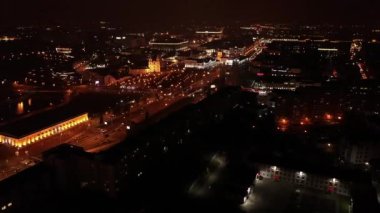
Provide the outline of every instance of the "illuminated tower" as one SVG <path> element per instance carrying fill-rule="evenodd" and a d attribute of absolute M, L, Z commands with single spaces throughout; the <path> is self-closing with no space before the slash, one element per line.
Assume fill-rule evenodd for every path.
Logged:
<path fill-rule="evenodd" d="M 161 68 L 160 59 L 161 58 L 157 57 L 154 59 L 151 58 L 153 57 L 150 57 L 148 62 L 149 72 L 161 72 Z"/>

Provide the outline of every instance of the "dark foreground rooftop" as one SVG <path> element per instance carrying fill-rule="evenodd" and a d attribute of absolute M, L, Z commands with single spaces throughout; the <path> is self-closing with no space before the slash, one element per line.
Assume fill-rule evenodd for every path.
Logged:
<path fill-rule="evenodd" d="M 80 148 L 70 145 L 62 145 L 45 153 L 41 162 L 46 170 L 28 170 L 22 173 L 32 173 L 36 172 L 42 174 L 34 176 L 19 174 L 15 180 L 0 185 L 0 206 L 12 202 L 15 212 L 26 212 L 31 209 L 37 209 L 41 212 L 77 212 L 83 209 L 93 212 L 217 212 L 241 213 L 240 205 L 257 173 L 256 163 L 277 163 L 277 159 L 290 168 L 304 169 L 303 165 L 295 164 L 297 160 L 305 163 L 313 174 L 326 174 L 314 168 L 315 164 L 310 164 L 310 155 L 316 150 L 301 144 L 293 137 L 285 137 L 283 133 L 274 134 L 274 121 L 270 114 L 260 118 L 258 114 L 266 109 L 257 104 L 256 96 L 251 93 L 242 92 L 239 88 L 227 88 L 218 92 L 197 104 L 189 106 L 161 120 L 146 126 L 131 136 L 125 141 L 102 153 L 94 154 L 86 153 Z M 359 210 L 354 212 L 378 213 L 374 194 L 369 194 L 368 203 L 357 202 L 357 197 L 366 197 L 366 193 L 359 193 L 353 197 L 355 203 L 359 204 Z M 301 146 L 306 154 L 295 157 L 287 151 Z M 351 179 L 355 185 L 371 184 L 367 178 Z M 323 155 L 317 158 L 319 168 L 325 166 Z M 312 206 L 319 205 L 318 201 L 312 201 Z M 367 211 L 361 211 L 360 208 L 373 208 Z M 341 173 L 349 178 L 352 174 Z M 39 187 L 32 191 L 35 185 Z"/>

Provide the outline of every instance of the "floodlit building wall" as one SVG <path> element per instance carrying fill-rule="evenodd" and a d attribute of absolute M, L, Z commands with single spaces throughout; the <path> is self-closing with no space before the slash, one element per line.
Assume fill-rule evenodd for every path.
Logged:
<path fill-rule="evenodd" d="M 302 187 L 314 189 L 322 191 L 326 191 L 328 192 L 346 196 L 350 196 L 350 184 L 332 177 L 326 177 L 313 174 L 305 173 L 305 172 L 286 169 L 275 166 L 263 165 L 259 165 L 259 171 L 258 176 L 262 176 L 265 179 L 272 179 L 276 181 L 282 181 L 301 186 Z"/>
<path fill-rule="evenodd" d="M 11 146 L 19 148 L 35 143 L 41 140 L 65 131 L 71 128 L 86 122 L 89 120 L 88 115 L 87 113 L 62 122 L 53 126 L 49 127 L 46 128 L 39 131 L 23 137 L 21 138 L 17 138 L 4 135 L 0 135 L 0 143 L 11 145 Z"/>

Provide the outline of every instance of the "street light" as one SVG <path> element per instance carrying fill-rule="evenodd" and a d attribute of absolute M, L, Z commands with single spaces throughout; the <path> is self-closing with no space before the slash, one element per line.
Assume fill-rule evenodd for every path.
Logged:
<path fill-rule="evenodd" d="M 280 119 L 280 124 L 285 125 L 287 125 L 289 121 L 285 118 L 281 118 L 283 119 Z"/>
<path fill-rule="evenodd" d="M 332 120 L 333 118 L 333 116 L 331 114 L 327 113 L 325 115 L 325 119 L 328 120 Z"/>

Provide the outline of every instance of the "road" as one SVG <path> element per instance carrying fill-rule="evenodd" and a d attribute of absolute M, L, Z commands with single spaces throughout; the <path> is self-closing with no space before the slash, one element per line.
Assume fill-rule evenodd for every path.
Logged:
<path fill-rule="evenodd" d="M 113 87 L 92 87 L 86 86 L 76 87 L 75 90 L 82 92 L 92 91 L 130 95 L 132 90 L 133 94 L 138 93 L 142 95 L 139 101 L 132 104 L 128 111 L 117 114 L 109 114 L 106 116 L 107 124 L 101 125 L 99 118 L 91 118 L 89 122 L 72 128 L 59 134 L 45 139 L 21 149 L 0 145 L 0 181 L 19 172 L 33 165 L 39 161 L 43 152 L 61 144 L 67 143 L 82 147 L 89 152 L 99 152 L 107 149 L 112 146 L 125 140 L 128 135 L 128 131 L 134 131 L 126 128 L 132 123 L 138 124 L 142 124 L 146 119 L 155 116 L 157 120 L 167 115 L 171 112 L 170 108 L 174 106 L 177 108 L 182 107 L 183 103 L 197 102 L 206 97 L 206 93 L 194 93 L 197 91 L 203 91 L 211 85 L 216 80 L 220 77 L 220 68 L 215 68 L 214 70 L 202 71 L 191 71 L 170 72 L 159 75 L 146 75 L 138 77 L 129 78 L 128 81 L 121 85 L 119 89 Z"/>

